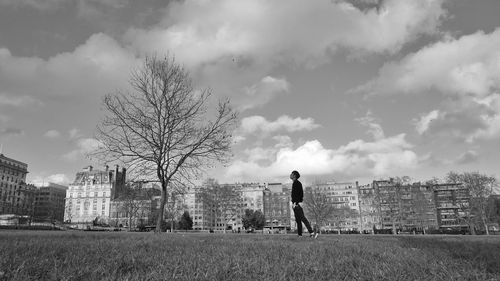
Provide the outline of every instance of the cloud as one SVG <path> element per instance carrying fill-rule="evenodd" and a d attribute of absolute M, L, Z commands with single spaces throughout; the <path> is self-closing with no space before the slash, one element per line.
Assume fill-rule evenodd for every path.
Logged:
<path fill-rule="evenodd" d="M 24 131 L 22 129 L 10 127 L 8 127 L 4 129 L 0 129 L 0 137 L 6 138 L 7 137 L 14 137 L 24 135 Z"/>
<path fill-rule="evenodd" d="M 36 106 L 41 106 L 43 103 L 36 99 L 30 96 L 12 96 L 5 94 L 0 94 L 0 107 L 3 106 L 21 107 Z"/>
<path fill-rule="evenodd" d="M 63 159 L 67 161 L 73 162 L 75 161 L 84 159 L 88 153 L 90 153 L 94 151 L 98 148 L 100 144 L 98 140 L 91 138 L 83 138 L 78 140 L 76 144 L 77 148 L 63 155 Z"/>
<path fill-rule="evenodd" d="M 41 11 L 50 12 L 60 9 L 66 5 L 71 4 L 73 2 L 77 3 L 81 7 L 87 9 L 95 7 L 93 6 L 115 8 L 113 9 L 121 8 L 128 4 L 130 0 L 76 0 L 78 1 L 70 0 L 6 0 L 0 0 L 0 6 L 14 7 L 17 8 L 28 7 L 36 9 Z"/>
<path fill-rule="evenodd" d="M 385 135 L 381 125 L 378 122 L 372 114 L 371 111 L 368 111 L 365 117 L 363 117 L 355 119 L 359 124 L 368 127 L 368 129 L 367 133 L 371 134 L 375 140 L 377 140 L 385 138 Z"/>
<path fill-rule="evenodd" d="M 410 149 L 414 147 L 406 141 L 404 133 L 371 142 L 356 140 L 336 149 L 325 148 L 318 140 L 312 140 L 294 148 L 291 144 L 287 146 L 270 148 L 253 148 L 246 159 L 237 159 L 227 168 L 225 176 L 228 179 L 245 181 L 258 179 L 262 181 L 277 180 L 295 169 L 310 176 L 325 175 L 332 175 L 345 178 L 353 178 L 361 176 L 390 176 L 402 171 L 407 171 L 416 168 L 420 162 L 416 153 Z"/>
<path fill-rule="evenodd" d="M 70 140 L 74 140 L 82 137 L 82 134 L 80 129 L 76 128 L 73 128 L 68 131 L 68 135 Z"/>
<path fill-rule="evenodd" d="M 265 136 L 279 131 L 294 132 L 305 131 L 309 131 L 320 127 L 321 126 L 315 123 L 313 118 L 303 118 L 299 117 L 295 118 L 292 118 L 286 115 L 282 115 L 276 121 L 268 121 L 265 117 L 261 116 L 254 116 L 246 117 L 242 119 L 241 124 L 237 131 L 239 135 L 254 135 L 259 134 Z"/>
<path fill-rule="evenodd" d="M 12 55 L 8 49 L 0 48 L 0 89 L 2 93 L 2 100 L 20 104 L 31 100 L 28 96 L 35 100 L 43 101 L 49 98 L 58 98 L 71 96 L 92 97 L 97 97 L 128 85 L 128 80 L 130 76 L 130 70 L 139 65 L 139 61 L 132 52 L 120 46 L 118 42 L 106 35 L 101 33 L 93 35 L 83 44 L 70 53 L 62 53 L 45 60 L 34 57 L 17 57 Z M 115 71 L 118 69 L 126 71 Z M 37 93 L 35 97 L 33 93 Z"/>
<path fill-rule="evenodd" d="M 419 119 L 414 119 L 415 126 L 416 130 L 419 134 L 422 134 L 427 131 L 429 127 L 431 122 L 437 119 L 439 115 L 439 110 L 434 110 L 426 114 L 422 114 Z"/>
<path fill-rule="evenodd" d="M 380 69 L 378 77 L 361 86 L 354 90 L 370 95 L 374 98 L 378 95 L 412 94 L 416 95 L 427 94 L 439 95 L 444 98 L 442 103 L 437 105 L 435 109 L 426 115 L 422 115 L 414 121 L 418 133 L 430 135 L 434 133 L 446 135 L 446 131 L 469 141 L 496 138 L 500 137 L 500 108 L 499 104 L 500 80 L 500 27 L 491 33 L 487 34 L 481 31 L 455 39 L 449 37 L 423 48 L 417 52 L 409 55 L 399 61 L 387 63 Z"/>
<path fill-rule="evenodd" d="M 70 183 L 71 183 L 71 181 L 67 175 L 63 174 L 59 173 L 61 174 L 55 174 L 44 177 L 45 176 L 35 176 L 31 181 L 32 184 L 39 187 L 47 186 L 50 184 L 48 183 L 53 183 L 62 185 L 66 185 Z"/>
<path fill-rule="evenodd" d="M 436 32 L 442 18 L 446 13 L 442 6 L 443 0 L 414 1 L 410 0 L 384 0 L 380 6 L 361 10 L 349 3 L 342 1 L 320 1 L 306 2 L 298 0 L 292 0 L 285 3 L 277 1 L 251 0 L 235 1 L 230 0 L 208 1 L 189 0 L 171 3 L 163 21 L 150 29 L 131 28 L 124 38 L 133 48 L 144 53 L 149 53 L 161 50 L 170 50 L 187 65 L 191 67 L 218 63 L 238 58 L 249 64 L 273 65 L 290 62 L 308 65 L 315 65 L 325 63 L 329 55 L 341 46 L 353 52 L 382 53 L 395 53 L 405 44 L 423 34 L 431 34 Z"/>
<path fill-rule="evenodd" d="M 266 76 L 257 83 L 243 89 L 243 94 L 232 99 L 235 104 L 239 104 L 238 109 L 240 111 L 244 111 L 252 108 L 261 106 L 266 104 L 276 96 L 282 94 L 289 92 L 289 84 L 287 80 L 283 78 L 275 78 L 270 76 Z"/>
<path fill-rule="evenodd" d="M 45 132 L 43 136 L 47 138 L 52 139 L 58 138 L 62 135 L 61 134 L 59 131 L 55 130 L 47 130 L 49 131 Z"/>
<path fill-rule="evenodd" d="M 52 11 L 57 9 L 62 5 L 60 4 L 64 4 L 68 0 L 0 0 L 0 6 L 11 6 L 16 8 L 27 7 L 33 8 L 44 11 Z"/>
<path fill-rule="evenodd" d="M 467 164 L 477 162 L 478 158 L 478 154 L 476 151 L 470 150 L 463 153 L 456 159 L 455 163 L 458 164 Z"/>
<path fill-rule="evenodd" d="M 417 52 L 409 55 L 400 61 L 387 63 L 380 69 L 378 77 L 357 89 L 362 92 L 379 95 L 404 93 L 409 94 L 420 94 L 432 91 L 438 91 L 446 95 L 458 96 L 471 95 L 481 97 L 487 96 L 493 91 L 499 89 L 500 81 L 498 74 L 500 70 L 500 51 L 498 47 L 500 43 L 500 27 L 490 34 L 479 31 L 473 34 L 464 36 L 458 39 L 445 38 L 444 40 L 423 48 Z"/>

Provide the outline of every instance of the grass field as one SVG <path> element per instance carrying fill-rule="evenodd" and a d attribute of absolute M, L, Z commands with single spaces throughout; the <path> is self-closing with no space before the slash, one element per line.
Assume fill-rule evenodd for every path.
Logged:
<path fill-rule="evenodd" d="M 500 236 L 412 236 L 324 235 L 315 240 L 307 237 L 299 238 L 293 235 L 186 234 L 118 233 L 0 231 L 0 280 L 237 280 L 500 280 Z"/>

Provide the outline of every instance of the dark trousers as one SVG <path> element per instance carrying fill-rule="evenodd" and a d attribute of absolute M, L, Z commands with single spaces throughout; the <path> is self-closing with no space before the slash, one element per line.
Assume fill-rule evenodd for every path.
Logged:
<path fill-rule="evenodd" d="M 297 226 L 297 232 L 299 236 L 302 235 L 302 222 L 304 223 L 309 233 L 312 233 L 313 231 L 309 222 L 305 216 L 303 210 L 301 206 L 297 204 L 298 205 L 294 208 L 293 209 L 296 222 Z"/>

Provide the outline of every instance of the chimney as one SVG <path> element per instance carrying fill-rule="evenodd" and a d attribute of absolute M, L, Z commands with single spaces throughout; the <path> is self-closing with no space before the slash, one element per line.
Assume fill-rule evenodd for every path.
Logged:
<path fill-rule="evenodd" d="M 108 172 L 109 168 L 109 166 L 107 165 L 105 165 L 105 171 Z"/>
<path fill-rule="evenodd" d="M 88 167 L 89 172 L 90 171 L 94 170 L 93 169 L 93 168 L 90 164 Z"/>

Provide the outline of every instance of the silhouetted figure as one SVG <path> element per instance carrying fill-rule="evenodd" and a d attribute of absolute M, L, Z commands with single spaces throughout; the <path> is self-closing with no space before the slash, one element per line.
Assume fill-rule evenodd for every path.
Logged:
<path fill-rule="evenodd" d="M 301 182 L 297 180 L 300 176 L 299 171 L 292 171 L 290 178 L 293 181 L 291 195 L 292 207 L 297 225 L 297 230 L 298 236 L 302 236 L 302 222 L 304 223 L 311 237 L 317 238 L 318 233 L 313 230 L 309 222 L 305 216 L 302 208 L 299 203 L 303 201 L 303 188 Z"/>

